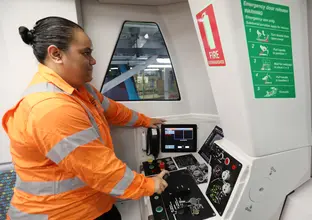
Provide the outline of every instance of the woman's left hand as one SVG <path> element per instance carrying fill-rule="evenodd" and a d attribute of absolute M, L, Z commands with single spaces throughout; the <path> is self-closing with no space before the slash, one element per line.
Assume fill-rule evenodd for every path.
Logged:
<path fill-rule="evenodd" d="M 150 126 L 148 127 L 156 128 L 157 126 L 157 125 L 161 124 L 165 124 L 163 123 L 167 121 L 164 119 L 152 118 L 150 122 Z"/>

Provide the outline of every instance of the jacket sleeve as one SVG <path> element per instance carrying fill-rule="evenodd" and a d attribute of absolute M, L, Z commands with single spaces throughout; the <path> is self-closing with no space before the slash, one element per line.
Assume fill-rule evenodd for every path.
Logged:
<path fill-rule="evenodd" d="M 54 162 L 63 169 L 74 174 L 79 178 L 87 185 L 97 190 L 115 197 L 125 199 L 138 199 L 143 196 L 151 196 L 154 192 L 154 180 L 131 170 L 127 165 L 117 158 L 113 150 L 105 145 L 100 141 L 99 136 L 82 107 L 73 101 L 57 101 L 57 98 L 52 101 L 47 100 L 38 104 L 32 108 L 27 124 L 32 136 L 40 151 L 48 158 Z"/>
<path fill-rule="evenodd" d="M 131 126 L 138 127 L 142 126 L 145 127 L 149 127 L 151 118 L 150 118 L 143 114 L 130 109 L 126 107 L 126 106 L 111 99 L 106 97 L 102 94 L 90 84 L 87 85 L 90 85 L 97 96 L 104 110 L 104 114 L 107 120 L 110 124 L 122 126 Z"/>

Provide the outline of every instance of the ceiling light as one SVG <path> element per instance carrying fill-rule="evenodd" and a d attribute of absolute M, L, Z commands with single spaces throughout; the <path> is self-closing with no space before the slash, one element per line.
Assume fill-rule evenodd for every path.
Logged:
<path fill-rule="evenodd" d="M 143 71 L 159 71 L 159 69 L 146 69 Z"/>
<path fill-rule="evenodd" d="M 145 39 L 149 39 L 149 35 L 146 33 L 144 36 Z"/>
<path fill-rule="evenodd" d="M 139 57 L 136 59 L 141 60 L 147 60 L 149 58 L 147 57 Z"/>
<path fill-rule="evenodd" d="M 119 68 L 117 67 L 113 67 L 109 69 L 113 70 L 117 70 Z"/>
<path fill-rule="evenodd" d="M 172 68 L 172 66 L 170 65 L 150 65 L 147 67 L 152 68 Z"/>
<path fill-rule="evenodd" d="M 171 62 L 169 58 L 158 58 L 156 59 L 158 63 L 165 63 L 170 64 Z"/>

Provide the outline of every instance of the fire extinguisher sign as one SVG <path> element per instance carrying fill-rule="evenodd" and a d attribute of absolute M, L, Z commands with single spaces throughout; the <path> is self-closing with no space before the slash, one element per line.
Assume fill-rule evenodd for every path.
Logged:
<path fill-rule="evenodd" d="M 217 25 L 215 16 L 213 6 L 211 3 L 210 5 L 196 15 L 197 20 L 202 40 L 209 66 L 225 66 L 226 64 L 224 56 L 220 38 Z"/>

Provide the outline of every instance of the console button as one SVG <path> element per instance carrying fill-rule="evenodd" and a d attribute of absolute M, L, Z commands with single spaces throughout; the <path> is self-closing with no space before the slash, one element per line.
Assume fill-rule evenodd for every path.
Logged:
<path fill-rule="evenodd" d="M 161 170 L 165 169 L 165 163 L 163 162 L 162 161 L 159 165 L 159 167 Z"/>
<path fill-rule="evenodd" d="M 222 178 L 224 181 L 228 181 L 229 180 L 231 175 L 230 176 L 230 171 L 228 170 L 224 170 L 226 171 L 223 171 L 222 176 Z"/>
<path fill-rule="evenodd" d="M 229 165 L 230 163 L 230 159 L 227 157 L 224 162 L 226 164 L 224 165 Z"/>
<path fill-rule="evenodd" d="M 228 195 L 230 193 L 232 189 L 230 184 L 229 183 L 225 183 L 222 187 L 222 190 L 225 195 Z"/>
<path fill-rule="evenodd" d="M 159 206 L 157 207 L 156 208 L 156 212 L 160 213 L 161 212 L 163 211 L 163 207 Z"/>

